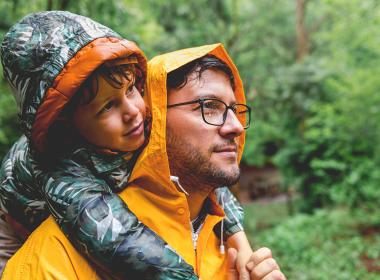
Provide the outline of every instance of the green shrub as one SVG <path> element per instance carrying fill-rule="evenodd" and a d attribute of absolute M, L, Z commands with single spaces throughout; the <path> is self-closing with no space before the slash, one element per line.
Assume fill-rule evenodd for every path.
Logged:
<path fill-rule="evenodd" d="M 255 248 L 265 246 L 270 248 L 288 279 L 307 280 L 346 280 L 350 279 L 370 280 L 378 279 L 380 273 L 369 272 L 366 268 L 364 259 L 380 263 L 380 236 L 375 231 L 373 235 L 364 236 L 360 233 L 366 228 L 379 228 L 380 224 L 378 219 L 380 215 L 379 211 L 375 212 L 360 211 L 356 212 L 351 212 L 346 209 L 336 209 L 334 210 L 318 210 L 312 215 L 298 214 L 293 217 L 281 217 L 277 225 L 272 228 L 259 231 L 247 225 L 246 229 Z M 250 217 L 255 215 L 251 212 Z"/>

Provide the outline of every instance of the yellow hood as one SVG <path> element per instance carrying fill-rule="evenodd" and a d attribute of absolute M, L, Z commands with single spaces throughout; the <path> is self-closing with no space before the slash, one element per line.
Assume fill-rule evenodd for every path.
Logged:
<path fill-rule="evenodd" d="M 243 85 L 237 69 L 222 44 L 209 45 L 181 50 L 154 57 L 148 64 L 147 90 L 146 103 L 150 107 L 152 114 L 152 128 L 149 142 L 138 161 L 131 176 L 131 181 L 147 176 L 152 178 L 163 186 L 171 186 L 171 189 L 159 190 L 155 187 L 154 192 L 160 191 L 172 193 L 178 192 L 176 187 L 170 181 L 170 173 L 166 147 L 166 124 L 167 100 L 166 81 L 168 73 L 190 62 L 208 54 L 212 54 L 226 63 L 231 69 L 234 76 L 236 86 L 235 91 L 237 102 L 245 104 L 245 99 Z M 240 136 L 238 152 L 240 161 L 243 150 L 245 138 L 245 132 Z"/>
<path fill-rule="evenodd" d="M 221 44 L 214 44 L 205 46 L 181 50 L 155 57 L 148 64 L 147 91 L 146 102 L 152 111 L 152 128 L 149 143 L 139 158 L 131 175 L 131 185 L 119 194 L 122 198 L 141 221 L 160 236 L 190 264 L 194 267 L 196 272 L 204 279 L 223 279 L 226 273 L 226 267 L 225 256 L 220 254 L 218 250 L 218 239 L 213 232 L 214 226 L 224 218 L 224 212 L 216 202 L 214 193 L 210 195 L 212 206 L 198 239 L 197 252 L 195 253 L 192 241 L 190 223 L 190 212 L 185 194 L 179 191 L 176 186 L 170 179 L 170 173 L 166 147 L 166 123 L 167 101 L 166 81 L 168 73 L 190 62 L 208 54 L 212 54 L 225 62 L 231 69 L 234 76 L 236 85 L 235 94 L 238 103 L 245 103 L 243 86 L 237 70 L 231 59 Z M 239 162 L 243 151 L 245 133 L 243 133 L 239 142 Z"/>

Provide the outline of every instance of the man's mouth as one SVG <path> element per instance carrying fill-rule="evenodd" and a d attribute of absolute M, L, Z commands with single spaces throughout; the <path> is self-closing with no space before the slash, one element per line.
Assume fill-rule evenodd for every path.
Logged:
<path fill-rule="evenodd" d="M 215 147 L 214 152 L 220 155 L 226 156 L 229 157 L 233 157 L 235 158 L 237 154 L 237 145 L 235 144 L 231 144 L 227 145 L 222 145 Z"/>
<path fill-rule="evenodd" d="M 143 121 L 141 122 L 137 125 L 135 126 L 126 133 L 125 132 L 124 136 L 136 136 L 140 135 L 143 131 L 144 127 L 143 126 Z"/>
<path fill-rule="evenodd" d="M 237 152 L 237 148 L 236 145 L 227 145 L 229 146 L 217 147 L 215 150 L 215 152 L 235 152 L 235 153 Z"/>

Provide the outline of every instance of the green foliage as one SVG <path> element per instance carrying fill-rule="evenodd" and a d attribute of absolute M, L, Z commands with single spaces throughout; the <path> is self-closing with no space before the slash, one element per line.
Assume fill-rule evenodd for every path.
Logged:
<path fill-rule="evenodd" d="M 261 82 L 261 90 L 265 90 L 265 94 L 258 92 L 254 104 L 254 130 L 248 133 L 248 147 L 244 158 L 247 163 L 261 165 L 269 161 L 276 164 L 285 176 L 284 186 L 296 186 L 304 198 L 303 209 L 307 211 L 333 204 L 341 204 L 353 207 L 361 205 L 372 209 L 379 200 L 379 172 L 376 167 L 379 163 L 379 150 L 378 145 L 380 128 L 379 121 L 380 98 L 378 93 L 379 85 L 378 79 L 380 66 L 379 30 L 377 27 L 380 21 L 379 5 L 377 1 L 314 1 L 309 3 L 307 14 L 312 48 L 312 53 L 301 62 L 284 64 L 279 60 L 276 69 L 267 80 Z"/>
<path fill-rule="evenodd" d="M 316 211 L 313 215 L 298 214 L 292 217 L 287 217 L 283 214 L 275 217 L 266 216 L 266 219 L 277 220 L 277 224 L 272 228 L 260 230 L 252 225 L 252 219 L 248 220 L 246 230 L 251 241 L 257 249 L 264 246 L 271 248 L 272 252 L 288 279 L 322 280 L 337 279 L 335 280 L 358 279 L 369 280 L 378 279 L 379 274 L 375 272 L 369 272 L 367 267 L 368 263 L 380 264 L 380 238 L 376 230 L 380 229 L 378 218 L 380 214 L 379 210 L 370 212 L 361 210 L 351 212 L 346 209 L 325 210 Z M 273 204 L 266 207 L 249 206 L 245 208 L 248 217 L 255 217 L 258 212 L 264 212 L 274 206 Z"/>
<path fill-rule="evenodd" d="M 380 96 L 373 93 L 380 86 L 377 80 L 368 78 L 355 81 L 356 77 L 351 77 L 344 83 L 361 83 L 360 87 L 351 86 L 347 87 L 348 91 L 342 93 L 343 97 L 331 104 L 325 104 L 311 108 L 311 115 L 305 123 L 303 139 L 306 145 L 299 149 L 297 156 L 303 159 L 304 166 L 308 166 L 309 170 L 304 177 L 304 185 L 314 188 L 310 193 L 319 195 L 318 199 L 356 207 L 364 204 L 370 208 L 377 208 L 380 197 L 379 185 L 380 181 L 380 174 L 378 168 L 380 153 L 376 144 L 379 139 L 380 125 L 378 121 L 380 117 Z M 308 206 L 312 205 L 313 201 L 307 201 L 313 198 L 305 195 Z M 362 83 L 369 82 L 370 86 Z M 305 193 L 309 190 L 304 187 Z M 308 157 L 311 153 L 314 157 Z"/>
<path fill-rule="evenodd" d="M 0 163 L 2 160 L 2 158 L 8 150 L 11 144 L 17 140 L 20 135 L 20 131 L 18 129 L 18 119 L 16 105 L 12 95 L 8 92 L 9 90 L 4 81 L 0 78 L 0 140 Z M 1 67 L 0 65 L 0 70 L 2 70 Z M 3 94 L 6 92 L 7 94 Z"/>

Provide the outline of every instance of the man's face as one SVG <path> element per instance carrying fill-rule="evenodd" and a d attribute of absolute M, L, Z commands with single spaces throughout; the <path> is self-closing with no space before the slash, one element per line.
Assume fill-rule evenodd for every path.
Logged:
<path fill-rule="evenodd" d="M 202 182 L 200 186 L 205 185 L 214 187 L 227 186 L 234 184 L 239 179 L 240 173 L 237 160 L 238 156 L 238 138 L 244 130 L 232 110 L 228 110 L 226 121 L 223 126 L 215 126 L 205 123 L 202 117 L 200 105 L 198 103 L 169 108 L 167 114 L 167 150 L 171 173 L 183 180 L 192 180 L 195 182 Z M 170 90 L 168 93 L 168 105 L 195 100 L 201 98 L 215 98 L 224 102 L 228 105 L 234 105 L 236 101 L 230 81 L 226 74 L 217 70 L 207 70 L 202 73 L 201 79 L 196 79 L 196 74 L 192 73 L 189 77 L 187 84 L 181 89 Z"/>

